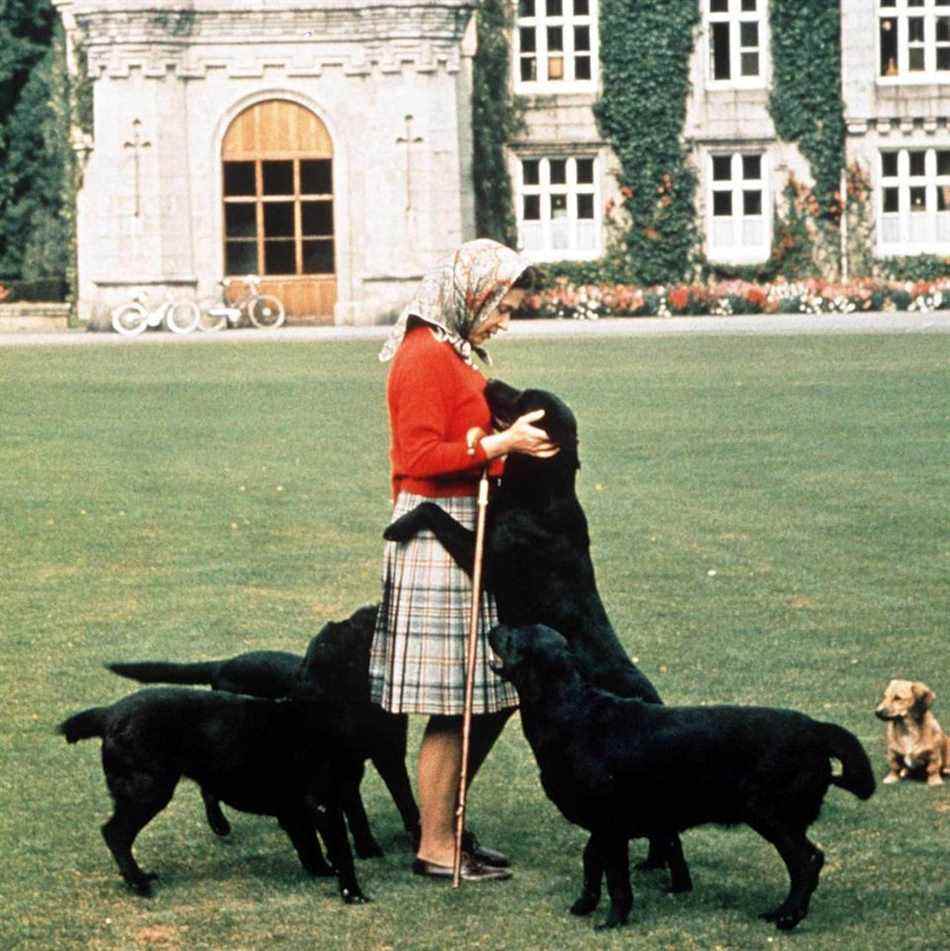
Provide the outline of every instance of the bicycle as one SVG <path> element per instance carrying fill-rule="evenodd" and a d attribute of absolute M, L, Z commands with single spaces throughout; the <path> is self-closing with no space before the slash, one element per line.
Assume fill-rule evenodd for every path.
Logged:
<path fill-rule="evenodd" d="M 245 313 L 255 328 L 270 329 L 280 327 L 285 321 L 285 310 L 283 304 L 277 297 L 259 292 L 261 279 L 255 275 L 248 275 L 242 278 L 235 279 L 243 282 L 245 289 L 235 302 L 228 304 L 226 292 L 231 282 L 223 280 L 217 283 L 222 290 L 220 298 L 201 303 L 198 325 L 202 331 L 218 331 L 229 325 L 238 325 Z"/>
<path fill-rule="evenodd" d="M 133 337 L 142 333 L 149 327 L 156 327 L 164 323 L 171 332 L 178 334 L 192 333 L 198 325 L 200 315 L 196 304 L 191 301 L 165 300 L 153 309 L 147 306 L 145 295 L 139 294 L 133 297 L 133 301 L 119 306 L 112 311 L 111 320 L 113 329 L 121 335 Z"/>

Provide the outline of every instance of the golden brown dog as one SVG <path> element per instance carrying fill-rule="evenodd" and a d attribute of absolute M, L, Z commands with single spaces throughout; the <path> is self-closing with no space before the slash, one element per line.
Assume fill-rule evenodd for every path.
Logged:
<path fill-rule="evenodd" d="M 950 775 L 950 737 L 945 735 L 935 717 L 929 709 L 935 697 L 933 692 L 925 683 L 894 679 L 888 684 L 881 702 L 874 714 L 887 722 L 885 737 L 890 770 L 882 782 L 893 783 L 909 776 L 926 777 L 928 785 L 942 785 L 942 775 Z"/>

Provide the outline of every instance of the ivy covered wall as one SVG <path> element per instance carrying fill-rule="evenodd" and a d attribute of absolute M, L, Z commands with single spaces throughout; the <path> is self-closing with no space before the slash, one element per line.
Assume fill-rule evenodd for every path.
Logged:
<path fill-rule="evenodd" d="M 719 266 L 704 259 L 697 160 L 684 133 L 691 93 L 690 71 L 702 30 L 701 0 L 599 0 L 601 98 L 593 108 L 602 137 L 610 146 L 618 163 L 619 214 L 609 217 L 606 254 L 596 262 L 557 262 L 546 270 L 578 280 L 662 284 L 702 275 L 754 279 L 811 276 L 838 277 L 841 264 L 841 221 L 847 205 L 849 258 L 862 273 L 933 270 L 933 262 L 874 261 L 870 187 L 855 185 L 855 170 L 843 178 L 846 162 L 846 129 L 842 96 L 841 10 L 839 0 L 768 0 L 770 81 L 766 108 L 778 140 L 776 157 L 795 152 L 802 174 L 788 170 L 771 180 L 774 201 L 771 255 L 759 265 Z M 515 96 L 498 96 L 499 89 L 508 89 L 511 25 L 503 0 L 489 0 L 479 11 L 479 54 L 484 84 L 476 89 L 475 136 L 485 147 L 477 161 L 476 189 L 481 233 L 510 241 L 514 232 L 512 190 L 504 160 L 504 145 L 513 138 L 521 113 Z"/>

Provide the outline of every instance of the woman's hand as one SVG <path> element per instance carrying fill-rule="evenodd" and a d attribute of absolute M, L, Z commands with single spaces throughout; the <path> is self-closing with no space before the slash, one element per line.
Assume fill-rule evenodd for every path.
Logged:
<path fill-rule="evenodd" d="M 557 454 L 559 447 L 550 441 L 545 431 L 533 425 L 544 416 L 544 410 L 537 410 L 519 417 L 507 430 L 481 438 L 481 446 L 489 459 L 505 455 L 511 452 L 519 452 L 539 458 L 550 458 Z"/>

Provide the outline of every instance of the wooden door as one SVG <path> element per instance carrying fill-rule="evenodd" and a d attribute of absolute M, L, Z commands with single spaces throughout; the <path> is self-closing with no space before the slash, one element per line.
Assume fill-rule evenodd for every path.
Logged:
<path fill-rule="evenodd" d="M 235 118 L 227 130 L 222 147 L 225 276 L 238 277 L 253 273 L 263 277 L 262 289 L 281 298 L 290 322 L 332 322 L 336 297 L 336 252 L 333 191 L 333 150 L 330 136 L 319 118 L 299 104 L 284 100 L 270 100 L 250 107 Z"/>

